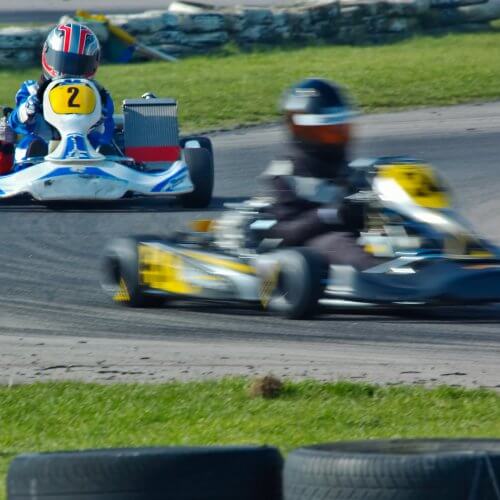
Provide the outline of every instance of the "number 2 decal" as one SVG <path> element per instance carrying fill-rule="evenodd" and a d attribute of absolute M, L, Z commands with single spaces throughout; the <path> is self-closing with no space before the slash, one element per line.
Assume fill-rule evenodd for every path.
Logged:
<path fill-rule="evenodd" d="M 79 94 L 79 89 L 76 87 L 70 86 L 72 87 L 68 87 L 67 92 L 71 95 L 68 100 L 68 107 L 73 108 L 80 108 L 80 104 L 76 103 L 75 104 L 75 100 Z"/>
<path fill-rule="evenodd" d="M 49 92 L 49 98 L 51 107 L 56 114 L 72 114 L 91 115 L 95 110 L 99 96 L 98 91 L 89 85 L 75 82 L 68 85 L 64 82 L 63 84 L 59 84 L 52 87 Z"/>

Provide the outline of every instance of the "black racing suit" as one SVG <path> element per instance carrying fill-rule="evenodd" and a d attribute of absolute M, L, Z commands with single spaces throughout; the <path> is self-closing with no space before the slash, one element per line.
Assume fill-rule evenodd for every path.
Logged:
<path fill-rule="evenodd" d="M 285 159 L 273 162 L 263 175 L 270 186 L 273 203 L 268 211 L 277 221 L 268 231 L 266 237 L 280 240 L 280 246 L 306 246 L 316 249 L 332 264 L 347 264 L 361 270 L 380 264 L 380 260 L 365 252 L 356 242 L 362 223 L 362 214 L 356 206 L 345 202 L 345 197 L 355 190 L 350 181 L 350 171 L 343 153 L 334 154 L 311 150 L 292 145 L 291 149 L 292 153 Z"/>

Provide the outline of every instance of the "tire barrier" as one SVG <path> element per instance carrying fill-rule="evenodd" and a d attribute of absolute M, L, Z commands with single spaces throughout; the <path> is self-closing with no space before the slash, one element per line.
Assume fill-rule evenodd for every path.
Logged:
<path fill-rule="evenodd" d="M 463 439 L 459 440 L 424 439 L 412 440 L 342 442 L 301 448 L 291 452 L 286 461 L 284 471 L 284 500 L 452 500 L 500 500 L 500 440 Z"/>
<path fill-rule="evenodd" d="M 270 500 L 500 500 L 500 439 L 416 439 L 412 440 L 384 440 L 341 442 L 304 447 L 291 452 L 285 462 L 282 478 L 283 461 L 278 450 L 270 447 L 184 447 L 93 450 L 74 452 L 28 454 L 17 457 L 11 464 L 7 481 L 7 500 Z"/>
<path fill-rule="evenodd" d="M 168 10 L 157 10 L 136 14 L 106 16 L 113 26 L 124 30 L 140 44 L 156 51 L 178 57 L 209 52 L 220 48 L 229 42 L 248 48 L 256 44 L 277 45 L 285 43 L 309 44 L 323 41 L 332 44 L 359 44 L 393 42 L 419 32 L 446 30 L 474 31 L 488 28 L 490 21 L 500 18 L 500 0 L 307 0 L 285 8 L 253 8 L 238 6 L 227 8 L 215 8 L 208 2 L 201 4 L 194 2 L 173 2 Z M 0 29 L 0 67 L 28 66 L 38 63 L 42 42 L 53 25 L 38 27 L 9 27 Z M 104 48 L 105 58 L 117 62 L 129 62 L 133 52 L 108 29 L 108 24 L 91 19 L 84 21 L 96 34 Z M 134 59 L 139 61 L 146 56 L 138 50 Z M 73 18 L 66 16 L 59 22 L 69 22 Z"/>
<path fill-rule="evenodd" d="M 91 450 L 76 452 L 46 453 L 21 455 L 13 460 L 9 470 L 7 482 L 7 496 L 8 500 L 171 500 L 281 500 L 281 481 L 282 457 L 277 449 L 269 447 L 234 446 L 230 447 L 181 447 Z"/>

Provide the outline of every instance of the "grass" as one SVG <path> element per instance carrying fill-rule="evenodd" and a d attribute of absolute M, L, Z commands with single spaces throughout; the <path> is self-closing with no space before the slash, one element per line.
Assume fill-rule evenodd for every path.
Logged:
<path fill-rule="evenodd" d="M 307 48 L 260 50 L 250 53 L 223 54 L 190 58 L 175 64 L 155 62 L 131 65 L 108 65 L 100 68 L 98 80 L 111 91 L 117 105 L 126 97 L 136 97 L 147 91 L 152 91 L 161 96 L 175 96 L 180 102 L 181 122 L 186 129 L 202 129 L 272 121 L 277 118 L 277 103 L 282 90 L 293 82 L 310 75 L 332 78 L 349 88 L 356 102 L 367 112 L 417 106 L 453 104 L 464 102 L 498 99 L 500 95 L 500 30 L 479 34 L 456 34 L 439 37 L 419 37 L 393 45 L 360 47 L 340 46 L 320 46 Z M 20 81 L 38 76 L 39 69 L 23 70 L 0 70 L 0 103 L 11 103 Z"/>
<path fill-rule="evenodd" d="M 491 437 L 500 435 L 500 395 L 492 391 L 443 387 L 430 390 L 419 387 L 381 387 L 343 382 L 333 383 L 312 382 L 286 383 L 281 396 L 276 399 L 251 398 L 248 394 L 248 382 L 242 379 L 225 379 L 217 382 L 175 383 L 156 385 L 123 384 L 105 385 L 74 383 L 58 383 L 0 387 L 0 499 L 4 500 L 2 483 L 10 460 L 17 454 L 30 451 L 122 446 L 265 443 L 278 446 L 285 452 L 303 444 L 345 439 L 454 436 Z"/>

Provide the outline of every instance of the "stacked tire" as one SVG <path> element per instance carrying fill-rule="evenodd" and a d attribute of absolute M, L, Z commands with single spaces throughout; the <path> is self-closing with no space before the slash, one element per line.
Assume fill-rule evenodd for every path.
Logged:
<path fill-rule="evenodd" d="M 500 500 L 500 440 L 436 440 L 403 440 L 342 442 L 308 447 L 295 450 L 288 456 L 284 471 L 284 500 Z"/>
<path fill-rule="evenodd" d="M 169 447 L 162 448 L 115 449 L 74 452 L 29 454 L 18 456 L 11 464 L 7 480 L 8 500 L 200 500 L 281 500 L 281 482 L 282 458 L 277 449 L 267 447 Z"/>
<path fill-rule="evenodd" d="M 245 500 L 500 500 L 500 440 L 472 439 L 452 440 L 427 439 L 423 440 L 401 440 L 342 442 L 300 448 L 291 452 L 286 461 L 282 478 L 283 461 L 278 449 L 267 447 L 183 447 L 95 450 L 75 452 L 20 455 L 12 462 L 7 480 L 8 500 Z"/>

